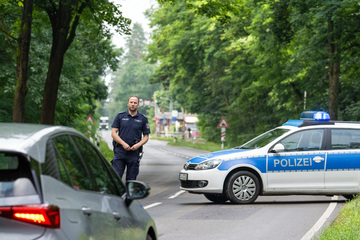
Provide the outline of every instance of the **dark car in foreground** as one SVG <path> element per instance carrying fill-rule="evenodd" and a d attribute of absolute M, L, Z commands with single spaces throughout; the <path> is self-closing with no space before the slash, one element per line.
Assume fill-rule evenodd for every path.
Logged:
<path fill-rule="evenodd" d="M 39 125 L 35 124 L 0 123 L 0 234 L 2 239 L 148 239 L 157 239 L 155 223 L 137 200 L 146 197 L 151 189 L 144 183 L 137 181 L 129 181 L 124 185 L 106 160 L 94 145 L 78 131 L 68 127 Z"/>

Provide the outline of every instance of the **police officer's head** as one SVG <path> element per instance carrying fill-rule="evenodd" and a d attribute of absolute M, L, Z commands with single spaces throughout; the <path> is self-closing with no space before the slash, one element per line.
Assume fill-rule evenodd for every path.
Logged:
<path fill-rule="evenodd" d="M 134 96 L 129 97 L 128 102 L 128 107 L 130 112 L 136 112 L 139 106 L 139 98 L 137 96 L 133 95 Z"/>
<path fill-rule="evenodd" d="M 139 103 L 139 98 L 137 96 L 133 95 L 129 97 L 128 102 L 129 102 L 131 98 L 136 98 L 138 103 Z"/>

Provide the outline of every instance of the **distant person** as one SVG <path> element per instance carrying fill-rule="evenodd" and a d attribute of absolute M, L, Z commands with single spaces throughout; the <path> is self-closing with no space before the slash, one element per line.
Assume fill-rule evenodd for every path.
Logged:
<path fill-rule="evenodd" d="M 146 116 L 138 112 L 139 102 L 139 98 L 135 96 L 131 96 L 128 100 L 128 111 L 118 113 L 113 122 L 111 135 L 114 141 L 114 157 L 111 163 L 118 175 L 122 178 L 126 167 L 126 181 L 131 180 L 135 180 L 139 172 L 139 168 L 142 152 L 142 147 L 149 139 L 150 130 L 148 120 Z"/>

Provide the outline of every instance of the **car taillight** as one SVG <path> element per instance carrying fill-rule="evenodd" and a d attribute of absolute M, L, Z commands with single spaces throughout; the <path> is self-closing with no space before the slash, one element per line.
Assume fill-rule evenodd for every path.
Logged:
<path fill-rule="evenodd" d="M 0 207 L 0 217 L 5 217 L 11 219 L 25 222 L 42 226 L 52 228 L 60 228 L 60 210 L 57 206 L 51 205 L 37 204 L 32 205 L 26 205 L 6 207 Z"/>

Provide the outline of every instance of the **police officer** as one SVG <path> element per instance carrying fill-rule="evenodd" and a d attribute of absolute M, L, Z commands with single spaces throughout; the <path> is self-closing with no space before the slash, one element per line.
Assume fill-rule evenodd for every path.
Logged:
<path fill-rule="evenodd" d="M 131 180 L 135 180 L 139 172 L 140 150 L 144 144 L 148 141 L 150 132 L 148 120 L 146 116 L 138 112 L 139 98 L 135 96 L 131 96 L 128 100 L 128 111 L 118 113 L 113 122 L 111 135 L 115 142 L 114 153 L 114 157 L 111 164 L 121 179 L 126 167 L 126 181 Z"/>

